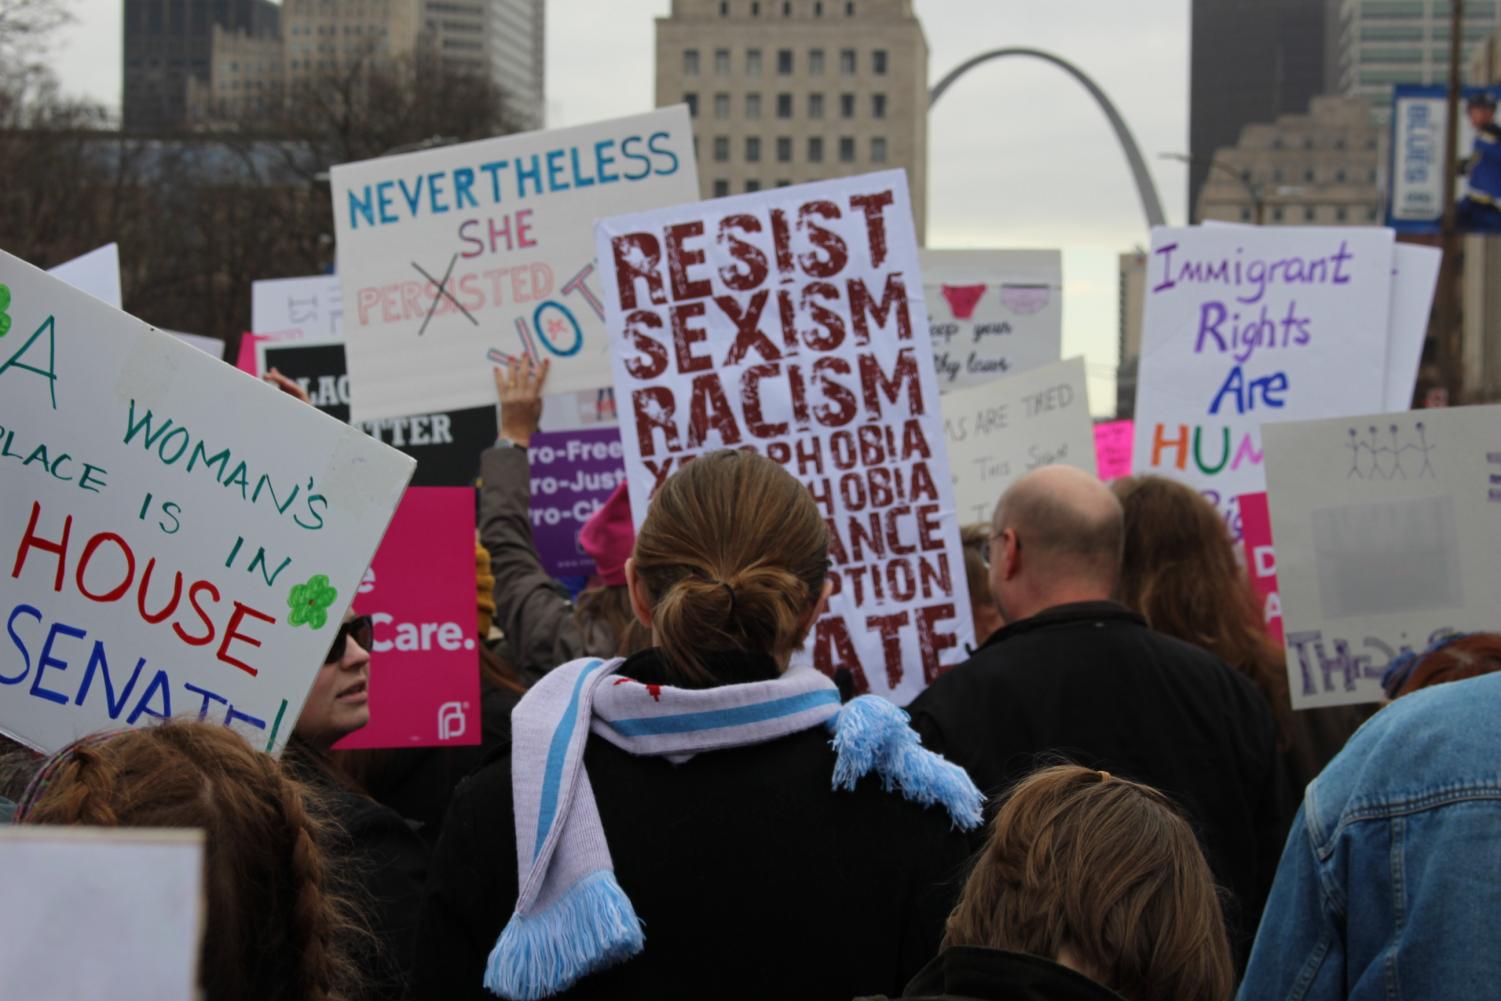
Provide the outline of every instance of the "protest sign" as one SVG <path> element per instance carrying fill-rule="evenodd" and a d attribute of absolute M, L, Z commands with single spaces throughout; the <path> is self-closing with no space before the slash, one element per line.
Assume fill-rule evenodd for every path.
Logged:
<path fill-rule="evenodd" d="M 689 115 L 682 106 L 585 126 L 509 136 L 333 167 L 332 186 L 338 257 L 355 420 L 366 421 L 493 404 L 490 364 L 525 356 L 552 361 L 549 389 L 555 393 L 608 387 L 611 377 L 591 226 L 600 217 L 694 200 L 698 191 Z"/>
<path fill-rule="evenodd" d="M 1148 269 L 1133 456 L 1135 471 L 1175 477 L 1201 490 L 1220 510 L 1234 539 L 1241 537 L 1235 497 L 1264 488 L 1260 427 L 1270 422 L 1379 410 L 1384 403 L 1393 237 L 1388 229 L 1198 227 L 1155 229 Z"/>
<path fill-rule="evenodd" d="M 5 872 L 6 906 L 0 909 L 0 982 L 8 999 L 110 999 L 114 1001 L 192 1001 L 199 997 L 198 971 L 204 920 L 204 833 L 199 830 L 104 827 L 0 826 L 0 871 Z"/>
<path fill-rule="evenodd" d="M 44 751 L 56 750 L 81 734 L 182 713 L 233 724 L 258 746 L 279 752 L 409 476 L 413 460 L 12 257 L 0 253 L 0 466 L 0 611 L 9 639 L 0 655 L 0 731 Z"/>
<path fill-rule="evenodd" d="M 1277 578 L 1275 554 L 1266 492 L 1257 492 L 1239 497 L 1239 506 L 1243 527 L 1243 542 L 1249 578 L 1265 623 L 1270 633 L 1279 644 L 1284 641 L 1284 629 Z"/>
<path fill-rule="evenodd" d="M 1032 470 L 1051 464 L 1071 465 L 1095 474 L 1096 463 L 1083 357 L 1076 357 L 974 387 L 945 394 L 941 401 L 958 513 L 962 523 L 989 522 L 1000 495 L 1010 484 Z"/>
<path fill-rule="evenodd" d="M 1130 475 L 1132 471 L 1132 448 L 1134 433 L 1134 423 L 1129 419 L 1094 424 L 1094 436 L 1097 473 L 1101 480 L 1106 481 Z"/>
<path fill-rule="evenodd" d="M 625 478 L 624 452 L 617 426 L 560 432 L 541 432 L 533 436 L 528 452 L 530 457 L 532 534 L 537 554 L 548 573 L 555 577 L 570 577 L 593 574 L 595 570 L 594 561 L 579 547 L 578 534 L 583 525 Z"/>
<path fill-rule="evenodd" d="M 122 298 L 118 246 L 111 243 L 51 268 L 50 274 L 118 309 L 122 307 Z"/>
<path fill-rule="evenodd" d="M 498 429 L 492 382 L 492 401 L 490 405 L 449 412 L 411 415 L 404 417 L 355 423 L 360 430 L 418 460 L 412 482 L 414 486 L 471 486 L 477 478 L 480 452 L 494 443 Z M 350 382 L 346 369 L 346 346 L 341 340 L 260 342 L 256 346 L 261 372 L 274 368 L 306 389 L 313 405 L 341 421 L 350 420 Z"/>
<path fill-rule="evenodd" d="M 481 739 L 475 575 L 475 500 L 472 488 L 408 488 L 359 588 L 355 610 L 375 620 L 369 675 L 369 723 L 337 743 L 339 749 L 479 744 Z"/>
<path fill-rule="evenodd" d="M 1393 88 L 1390 143 L 1388 225 L 1405 233 L 1439 234 L 1443 226 L 1448 136 L 1447 105 L 1448 88 L 1443 84 L 1398 83 Z M 1455 220 L 1461 231 L 1493 234 L 1501 230 L 1501 214 L 1495 207 L 1501 196 L 1501 178 L 1495 168 L 1495 142 L 1488 136 L 1481 136 L 1468 114 L 1462 112 L 1457 118 L 1457 133 L 1452 141 L 1462 178 L 1452 189 L 1457 202 Z M 1464 101 L 1487 95 L 1493 101 L 1501 97 L 1501 87 L 1466 86 L 1460 90 Z M 1495 105 L 1485 116 L 1486 123 L 1492 123 Z"/>
<path fill-rule="evenodd" d="M 905 703 L 965 652 L 972 626 L 905 174 L 892 171 L 774 190 L 603 220 L 596 227 L 603 294 L 615 348 L 611 353 L 633 515 L 640 525 L 655 487 L 693 457 L 718 448 L 755 448 L 805 482 L 830 526 L 833 596 L 802 656 L 828 674 L 847 668 L 857 686 Z"/>
<path fill-rule="evenodd" d="M 1264 431 L 1268 492 L 1294 708 L 1375 701 L 1383 695 L 1379 679 L 1392 658 L 1408 650 L 1420 652 L 1449 632 L 1495 629 L 1501 575 L 1501 405 L 1392 413 L 1268 426 Z"/>
<path fill-rule="evenodd" d="M 342 310 L 341 287 L 335 275 L 317 275 L 311 276 L 252 281 L 252 316 L 251 331 L 258 334 L 298 331 L 301 338 L 328 338 L 340 333 Z"/>
<path fill-rule="evenodd" d="M 1059 251 L 1021 250 L 922 250 L 920 258 L 939 388 L 944 391 L 971 386 L 1058 360 L 1061 354 L 1061 255 Z"/>

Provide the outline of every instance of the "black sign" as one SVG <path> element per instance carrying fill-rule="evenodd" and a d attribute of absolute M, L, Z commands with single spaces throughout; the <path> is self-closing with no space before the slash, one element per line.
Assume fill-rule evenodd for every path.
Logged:
<path fill-rule="evenodd" d="M 356 423 L 362 431 L 418 460 L 412 486 L 472 486 L 477 478 L 480 453 L 496 441 L 497 421 L 495 406 Z M 341 343 L 302 344 L 291 342 L 264 346 L 265 368 L 274 368 L 306 389 L 314 407 L 347 423 L 350 412 L 350 395 L 344 347 Z"/>

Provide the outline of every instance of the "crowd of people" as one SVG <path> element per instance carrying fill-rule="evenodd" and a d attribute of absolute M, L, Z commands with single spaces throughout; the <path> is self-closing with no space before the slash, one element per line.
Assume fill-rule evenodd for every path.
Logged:
<path fill-rule="evenodd" d="M 923 998 L 1168 1001 L 1486 997 L 1501 973 L 1487 919 L 1501 910 L 1501 734 L 1489 716 L 1501 699 L 1501 635 L 1450 636 L 1388 669 L 1385 708 L 1291 711 L 1285 666 L 1215 509 L 1189 487 L 1147 476 L 1110 483 L 1062 465 L 1031 471 L 1000 495 L 990 523 L 963 531 L 977 646 L 904 709 L 826 677 L 796 658 L 831 593 L 828 528 L 806 489 L 777 463 L 747 451 L 710 452 L 664 481 L 637 532 L 623 487 L 602 506 L 579 537 L 598 571 L 577 599 L 544 571 L 531 537 L 528 446 L 540 423 L 546 365 L 496 371 L 501 438 L 479 458 L 476 636 L 481 648 L 483 742 L 477 747 L 342 752 L 333 745 L 367 723 L 372 619 L 348 611 L 279 760 L 220 726 L 189 720 L 92 735 L 46 758 L 15 746 L 0 755 L 0 822 L 205 829 L 207 917 L 199 978 L 206 1001 L 512 998 Z"/>

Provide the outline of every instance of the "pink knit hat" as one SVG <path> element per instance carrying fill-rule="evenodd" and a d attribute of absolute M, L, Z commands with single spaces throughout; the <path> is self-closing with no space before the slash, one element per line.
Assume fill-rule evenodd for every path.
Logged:
<path fill-rule="evenodd" d="M 621 482 L 604 503 L 585 523 L 579 533 L 579 545 L 595 562 L 598 574 L 606 586 L 623 586 L 626 582 L 624 566 L 633 551 L 635 534 L 626 482 Z"/>

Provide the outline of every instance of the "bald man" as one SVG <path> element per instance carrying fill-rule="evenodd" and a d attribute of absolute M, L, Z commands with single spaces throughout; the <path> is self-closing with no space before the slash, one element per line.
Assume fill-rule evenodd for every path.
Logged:
<path fill-rule="evenodd" d="M 1170 794 L 1191 816 L 1218 882 L 1234 893 L 1226 914 L 1238 957 L 1243 958 L 1268 892 L 1291 816 L 1291 804 L 1277 765 L 1273 715 L 1250 683 L 1209 652 L 1150 630 L 1141 616 L 1110 600 L 1119 574 L 1123 539 L 1121 506 L 1110 490 L 1092 475 L 1070 467 L 1048 466 L 1028 474 L 1005 491 L 994 512 L 988 549 L 990 586 L 1005 623 L 970 658 L 941 677 L 910 706 L 913 724 L 928 745 L 965 767 L 979 787 L 993 797 L 1040 765 L 1066 759 L 1150 784 Z"/>

